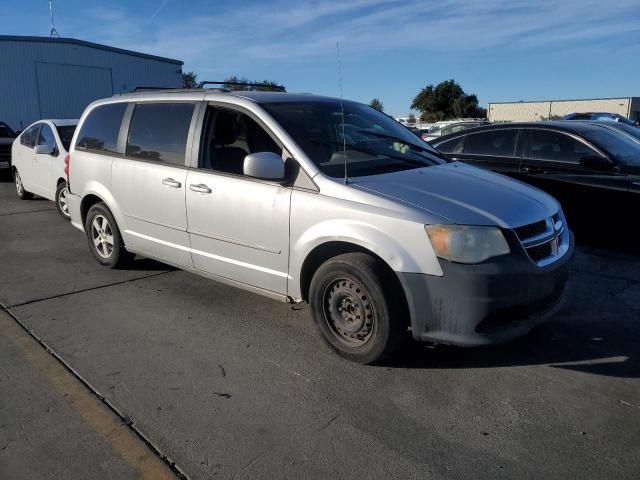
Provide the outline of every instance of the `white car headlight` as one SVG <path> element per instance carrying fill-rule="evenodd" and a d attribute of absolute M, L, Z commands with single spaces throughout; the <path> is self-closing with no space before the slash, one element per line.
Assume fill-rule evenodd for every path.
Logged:
<path fill-rule="evenodd" d="M 510 253 L 510 248 L 501 230 L 496 227 L 464 226 L 460 225 L 427 225 L 425 228 L 435 252 L 438 257 L 449 261 L 470 264 L 479 263 L 493 257 Z"/>

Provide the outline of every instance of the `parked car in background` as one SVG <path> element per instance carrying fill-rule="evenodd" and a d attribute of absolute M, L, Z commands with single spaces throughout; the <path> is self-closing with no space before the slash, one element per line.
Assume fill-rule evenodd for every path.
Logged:
<path fill-rule="evenodd" d="M 616 113 L 598 112 L 583 112 L 581 113 L 572 113 L 565 116 L 563 120 L 590 120 L 601 121 L 618 122 L 634 126 L 638 126 L 638 120 L 635 123 L 622 115 Z"/>
<path fill-rule="evenodd" d="M 290 303 L 308 302 L 315 322 L 325 342 L 341 355 L 353 361 L 369 363 L 393 352 L 410 327 L 415 340 L 474 346 L 504 342 L 524 334 L 556 312 L 564 300 L 574 242 L 559 204 L 543 191 L 461 163 L 448 163 L 438 152 L 388 116 L 363 104 L 312 95 L 264 92 L 226 92 L 184 90 L 121 95 L 91 103 L 82 116 L 71 149 L 69 167 L 70 188 L 69 203 L 72 224 L 86 234 L 90 251 L 98 263 L 109 268 L 124 265 L 136 253 L 221 282 Z"/>
<path fill-rule="evenodd" d="M 421 138 L 426 141 L 430 141 L 442 136 L 447 135 L 468 129 L 488 124 L 490 122 L 483 120 L 461 120 L 438 122 L 428 129 L 428 131 L 422 134 Z"/>
<path fill-rule="evenodd" d="M 11 147 L 16 136 L 16 134 L 5 122 L 0 122 L 0 169 L 7 169 L 11 167 Z"/>
<path fill-rule="evenodd" d="M 74 119 L 55 120 L 41 120 L 29 126 L 14 140 L 12 148 L 12 172 L 18 196 L 22 199 L 30 199 L 35 194 L 55 202 L 58 213 L 65 219 L 70 219 L 67 201 L 68 193 L 68 179 L 65 170 L 70 145 L 78 120 Z"/>
<path fill-rule="evenodd" d="M 558 198 L 575 219 L 587 214 L 593 215 L 599 210 L 611 218 L 615 211 L 622 211 L 620 204 L 631 208 L 630 201 L 636 203 L 640 197 L 640 143 L 633 137 L 610 124 L 603 122 L 566 121 L 515 123 L 486 126 L 440 138 L 431 143 L 450 159 L 455 159 L 514 177 L 544 189 Z"/>

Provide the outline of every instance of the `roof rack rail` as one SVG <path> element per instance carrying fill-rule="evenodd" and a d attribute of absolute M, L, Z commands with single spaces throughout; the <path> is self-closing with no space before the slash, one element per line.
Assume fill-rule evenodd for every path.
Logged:
<path fill-rule="evenodd" d="M 176 87 L 166 87 L 146 86 L 136 86 L 131 92 L 145 91 L 150 90 L 169 90 L 176 89 Z"/>
<path fill-rule="evenodd" d="M 225 81 L 203 81 L 198 84 L 198 88 L 203 88 L 207 85 L 222 85 L 223 87 L 228 86 L 238 86 L 260 88 L 264 88 L 276 91 L 282 92 L 286 92 L 285 86 L 279 85 L 275 85 L 260 83 L 235 82 Z M 229 89 L 223 88 L 225 90 L 230 91 Z"/>

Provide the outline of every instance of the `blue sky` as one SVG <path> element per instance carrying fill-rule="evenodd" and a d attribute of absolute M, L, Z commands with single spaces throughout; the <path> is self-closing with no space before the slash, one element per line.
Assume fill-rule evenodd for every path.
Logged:
<path fill-rule="evenodd" d="M 274 1 L 140 0 L 132 1 L 54 0 L 56 27 L 61 35 L 184 60 L 184 71 L 194 70 L 201 79 L 219 80 L 233 74 L 254 79 L 271 79 L 285 84 L 289 90 L 339 96 L 336 42 L 341 44 L 344 97 L 369 103 L 372 97 L 380 97 L 388 114 L 406 114 L 414 96 L 426 85 L 454 77 L 468 93 L 477 93 L 481 104 L 500 101 L 640 95 L 640 1 L 561 0 L 444 0 L 434 1 L 360 0 Z M 49 25 L 47 0 L 2 1 L 2 34 L 48 35 Z"/>

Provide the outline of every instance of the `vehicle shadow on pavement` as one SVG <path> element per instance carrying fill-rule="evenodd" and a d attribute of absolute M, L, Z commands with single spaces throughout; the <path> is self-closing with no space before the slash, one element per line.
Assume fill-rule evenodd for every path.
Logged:
<path fill-rule="evenodd" d="M 553 321 L 537 328 L 527 336 L 505 345 L 470 349 L 450 346 L 423 344 L 407 341 L 403 348 L 391 359 L 379 366 L 394 368 L 441 369 L 464 369 L 545 365 L 551 367 L 604 376 L 622 378 L 640 378 L 640 366 L 637 347 L 640 343 L 640 335 L 636 334 L 631 337 L 625 332 L 624 342 L 613 338 L 621 332 L 609 331 L 609 338 L 600 336 L 601 329 L 591 332 L 588 326 L 577 332 L 567 324 L 554 324 Z"/>
<path fill-rule="evenodd" d="M 177 268 L 151 259 L 138 256 L 136 256 L 134 260 L 124 268 L 127 270 L 134 271 L 138 270 L 143 271 L 176 271 Z"/>

